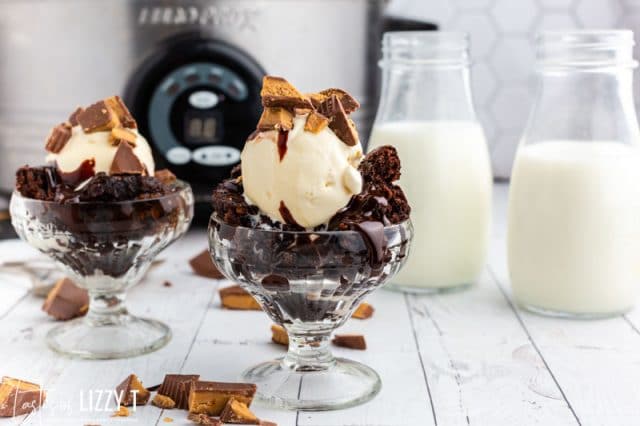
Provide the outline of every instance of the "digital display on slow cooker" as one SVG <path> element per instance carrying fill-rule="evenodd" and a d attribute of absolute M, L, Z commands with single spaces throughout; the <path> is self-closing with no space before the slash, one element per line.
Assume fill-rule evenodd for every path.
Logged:
<path fill-rule="evenodd" d="M 184 116 L 184 130 L 183 135 L 185 143 L 195 145 L 207 145 L 216 143 L 220 141 L 223 133 L 222 124 L 223 122 L 220 111 L 187 110 Z"/>

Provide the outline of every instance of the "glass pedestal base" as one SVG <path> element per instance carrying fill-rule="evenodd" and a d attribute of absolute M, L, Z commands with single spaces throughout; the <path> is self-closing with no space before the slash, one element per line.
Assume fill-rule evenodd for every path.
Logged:
<path fill-rule="evenodd" d="M 400 292 L 414 294 L 434 294 L 451 293 L 465 290 L 469 288 L 474 284 L 470 283 L 464 283 L 451 286 L 441 287 L 427 287 L 409 286 L 390 283 L 383 288 L 391 291 Z"/>
<path fill-rule="evenodd" d="M 633 306 L 618 311 L 593 313 L 580 313 L 560 311 L 553 310 L 523 303 L 517 302 L 517 304 L 520 308 L 535 314 L 543 316 L 568 319 L 587 320 L 593 320 L 604 319 L 623 315 L 632 309 Z"/>
<path fill-rule="evenodd" d="M 158 321 L 135 317 L 128 314 L 106 317 L 97 321 L 87 317 L 73 320 L 52 328 L 46 336 L 47 343 L 52 350 L 61 354 L 77 358 L 90 359 L 112 359 L 132 357 L 152 352 L 165 346 L 171 340 L 171 332 L 169 327 Z"/>
<path fill-rule="evenodd" d="M 243 381 L 257 384 L 257 392 L 256 397 L 260 402 L 274 407 L 292 410 L 321 411 L 341 409 L 355 406 L 367 402 L 377 395 L 381 388 L 381 381 L 378 375 L 373 369 L 355 361 L 342 358 L 336 358 L 334 363 L 326 370 L 316 371 L 296 371 L 286 366 L 282 358 L 259 364 L 245 371 L 242 376 Z"/>

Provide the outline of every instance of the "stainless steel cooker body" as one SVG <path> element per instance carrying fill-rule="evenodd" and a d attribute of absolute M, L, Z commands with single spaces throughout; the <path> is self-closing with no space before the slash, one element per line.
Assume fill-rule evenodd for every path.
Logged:
<path fill-rule="evenodd" d="M 15 169 L 22 164 L 42 164 L 44 139 L 53 125 L 64 120 L 75 107 L 117 93 L 130 97 L 135 95 L 124 93 L 132 81 L 144 79 L 145 63 L 172 39 L 188 37 L 218 43 L 236 51 L 263 72 L 285 76 L 303 91 L 310 91 L 330 87 L 341 87 L 349 90 L 364 105 L 354 118 L 366 134 L 374 114 L 376 91 L 376 66 L 381 19 L 384 6 L 383 0 L 115 0 L 0 0 L 0 190 L 11 191 Z"/>

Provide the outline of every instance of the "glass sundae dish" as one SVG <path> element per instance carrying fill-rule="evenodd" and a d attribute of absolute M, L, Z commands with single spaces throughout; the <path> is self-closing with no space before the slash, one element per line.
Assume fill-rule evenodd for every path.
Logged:
<path fill-rule="evenodd" d="M 193 197 L 190 187 L 165 170 L 155 171 L 149 146 L 144 138 L 137 133 L 135 122 L 119 98 L 113 97 L 77 111 L 64 123 L 54 128 L 47 142 L 48 165 L 41 167 L 22 167 L 17 171 L 16 187 L 11 202 L 12 224 L 21 238 L 53 259 L 76 284 L 89 292 L 89 304 L 86 316 L 53 327 L 47 335 L 47 342 L 52 349 L 60 353 L 82 358 L 107 359 L 135 356 L 159 349 L 171 339 L 170 328 L 155 320 L 138 318 L 129 314 L 124 304 L 126 291 L 141 279 L 158 253 L 187 231 L 193 214 Z"/>
<path fill-rule="evenodd" d="M 325 410 L 349 407 L 368 401 L 380 391 L 381 381 L 375 370 L 357 362 L 334 357 L 329 348 L 330 334 L 345 322 L 366 295 L 382 285 L 400 269 L 407 258 L 413 231 L 409 219 L 410 208 L 402 191 L 394 182 L 400 177 L 400 162 L 394 147 L 383 146 L 364 157 L 354 126 L 348 115 L 360 105 L 349 94 L 338 88 L 304 96 L 282 78 L 265 77 L 262 91 L 264 111 L 255 133 L 249 137 L 241 156 L 242 163 L 213 192 L 214 212 L 210 220 L 209 238 L 212 257 L 223 273 L 251 293 L 274 322 L 285 328 L 289 336 L 289 348 L 286 357 L 262 363 L 245 371 L 242 379 L 258 385 L 258 398 L 272 405 L 288 409 Z"/>

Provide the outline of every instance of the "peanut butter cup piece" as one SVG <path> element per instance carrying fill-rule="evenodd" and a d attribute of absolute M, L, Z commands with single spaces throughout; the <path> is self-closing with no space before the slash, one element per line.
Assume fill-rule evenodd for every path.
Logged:
<path fill-rule="evenodd" d="M 318 111 L 324 116 L 329 118 L 329 128 L 333 130 L 337 137 L 349 146 L 355 146 L 358 142 L 358 137 L 354 122 L 349 119 L 339 99 L 336 95 L 332 95 L 319 105 Z"/>
<path fill-rule="evenodd" d="M 361 319 L 367 319 L 369 318 L 373 315 L 374 311 L 374 307 L 369 304 L 365 302 L 362 302 L 356 309 L 352 314 L 352 318 Z"/>
<path fill-rule="evenodd" d="M 135 120 L 130 112 L 122 100 L 119 96 L 113 96 L 104 100 L 106 104 L 116 115 L 120 124 L 126 128 L 137 128 L 137 124 Z"/>
<path fill-rule="evenodd" d="M 292 110 L 295 108 L 302 108 L 309 109 L 313 108 L 311 101 L 286 80 L 284 78 L 273 76 L 265 76 L 263 79 L 263 85 L 260 94 L 262 98 L 263 107 L 281 107 Z"/>
<path fill-rule="evenodd" d="M 0 417 L 13 417 L 27 414 L 38 409 L 44 404 L 46 397 L 46 393 L 39 385 L 18 379 L 4 376 L 0 384 Z"/>
<path fill-rule="evenodd" d="M 293 127 L 293 122 L 294 114 L 282 107 L 266 107 L 263 112 L 258 123 L 257 128 L 259 131 L 280 130 L 291 130 Z"/>
<path fill-rule="evenodd" d="M 130 374 L 125 380 L 116 387 L 116 394 L 115 396 L 121 406 L 144 405 L 149 401 L 150 393 L 142 384 L 135 374 Z"/>
<path fill-rule="evenodd" d="M 130 413 L 129 409 L 125 406 L 120 406 L 116 411 L 115 410 L 111 416 L 112 417 L 127 417 L 131 414 Z"/>
<path fill-rule="evenodd" d="M 120 122 L 115 112 L 103 101 L 99 101 L 83 110 L 77 114 L 77 120 L 79 124 L 86 133 L 91 133 L 101 131 L 109 130 L 117 126 Z"/>
<path fill-rule="evenodd" d="M 238 285 L 218 289 L 222 307 L 234 310 L 262 310 L 262 308 L 251 294 Z"/>
<path fill-rule="evenodd" d="M 134 132 L 121 127 L 116 127 L 111 130 L 111 132 L 109 136 L 109 140 L 112 145 L 118 145 L 119 143 L 124 141 L 134 147 L 136 146 L 137 136 Z"/>
<path fill-rule="evenodd" d="M 284 346 L 289 346 L 289 340 L 288 335 L 286 331 L 282 326 L 275 324 L 271 325 L 272 339 L 273 342 Z"/>
<path fill-rule="evenodd" d="M 187 418 L 194 423 L 199 425 L 212 426 L 223 426 L 222 422 L 218 419 L 204 414 L 189 413 Z"/>
<path fill-rule="evenodd" d="M 127 174 L 143 174 L 145 171 L 145 167 L 135 154 L 132 147 L 129 143 L 123 142 L 124 143 L 119 143 L 111 165 L 109 175 Z"/>
<path fill-rule="evenodd" d="M 177 408 L 184 409 L 188 409 L 188 399 L 192 383 L 198 380 L 200 376 L 198 375 L 174 374 L 167 374 L 158 390 L 158 394 L 171 398 L 175 403 Z"/>
<path fill-rule="evenodd" d="M 352 96 L 344 90 L 336 88 L 329 88 L 317 93 L 310 94 L 308 95 L 313 105 L 316 109 L 326 100 L 332 96 L 336 96 L 340 101 L 346 113 L 349 114 L 357 110 L 360 106 L 359 102 Z"/>
<path fill-rule="evenodd" d="M 41 309 L 57 320 L 68 320 L 85 315 L 88 310 L 89 302 L 89 298 L 87 290 L 78 287 L 68 278 L 62 278 L 56 282 L 54 286 L 50 291 Z"/>
<path fill-rule="evenodd" d="M 53 128 L 48 138 L 46 143 L 45 148 L 48 152 L 55 153 L 59 153 L 64 147 L 70 139 L 72 134 L 71 127 L 68 123 L 62 123 L 57 126 Z"/>
<path fill-rule="evenodd" d="M 82 107 L 79 107 L 69 116 L 68 120 L 68 122 L 71 126 L 75 126 L 79 124 L 78 119 L 78 115 L 84 110 Z"/>
<path fill-rule="evenodd" d="M 175 401 L 171 398 L 160 394 L 156 394 L 153 398 L 152 401 L 152 405 L 156 406 L 163 409 L 172 409 L 176 407 L 176 405 Z"/>
<path fill-rule="evenodd" d="M 220 419 L 223 423 L 236 424 L 258 424 L 261 422 L 258 418 L 249 408 L 246 404 L 234 398 L 228 399 L 228 401 L 220 415 Z"/>
<path fill-rule="evenodd" d="M 366 349 L 366 343 L 365 339 L 363 335 L 349 334 L 345 334 L 343 335 L 335 335 L 332 341 L 334 345 L 351 349 L 364 350 Z"/>
<path fill-rule="evenodd" d="M 330 121 L 324 116 L 318 112 L 312 111 L 307 117 L 305 124 L 304 130 L 316 134 L 320 132 L 326 128 Z"/>
<path fill-rule="evenodd" d="M 175 175 L 168 169 L 159 169 L 161 170 L 156 170 L 154 174 L 154 177 L 159 180 L 164 184 L 166 185 L 174 183 L 177 179 Z"/>
<path fill-rule="evenodd" d="M 189 396 L 189 412 L 199 414 L 205 414 L 213 416 L 219 416 L 230 399 L 234 398 L 250 407 L 257 388 L 255 384 L 239 383 L 231 383 L 200 381 L 193 382 Z"/>

